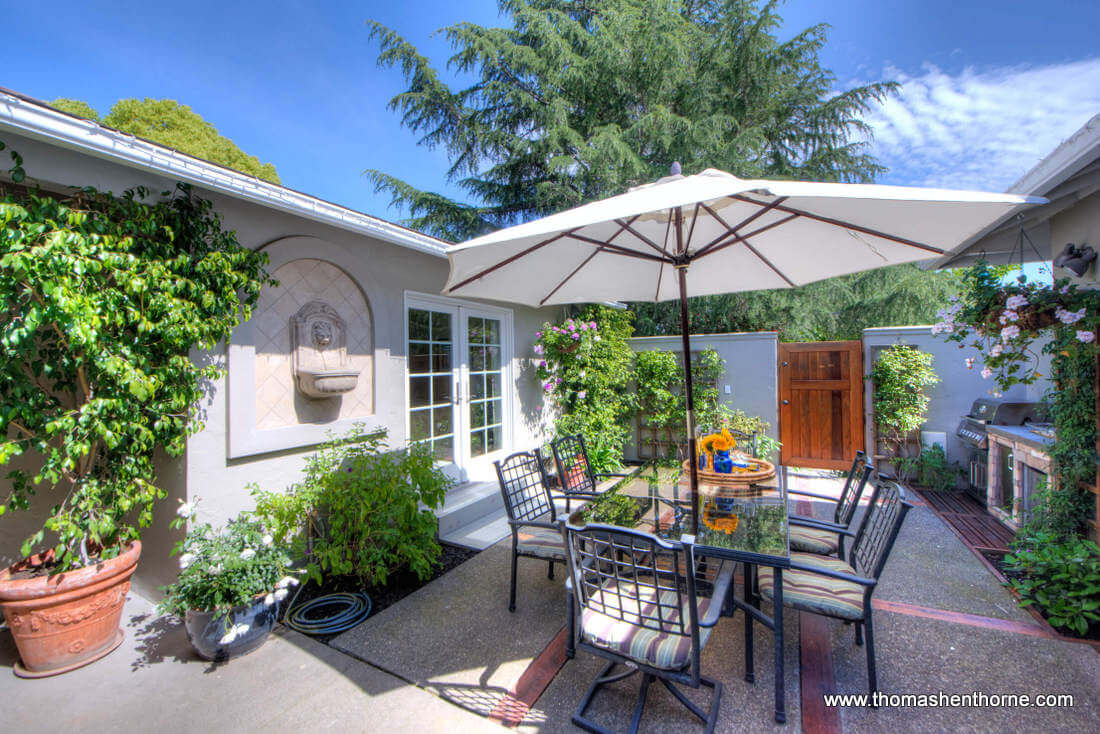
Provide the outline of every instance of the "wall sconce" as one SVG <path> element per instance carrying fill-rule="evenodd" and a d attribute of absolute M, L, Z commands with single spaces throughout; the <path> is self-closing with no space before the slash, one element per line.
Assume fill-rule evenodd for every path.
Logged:
<path fill-rule="evenodd" d="M 1073 243 L 1067 243 L 1060 254 L 1053 259 L 1053 264 L 1071 271 L 1076 277 L 1082 277 L 1089 267 L 1091 263 L 1097 259 L 1097 253 L 1092 247 L 1085 245 L 1079 247 Z"/>

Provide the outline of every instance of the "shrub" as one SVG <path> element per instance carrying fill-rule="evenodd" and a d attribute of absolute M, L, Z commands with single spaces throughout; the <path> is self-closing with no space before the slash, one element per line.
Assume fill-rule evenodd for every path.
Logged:
<path fill-rule="evenodd" d="M 880 437 L 892 450 L 892 456 L 904 456 L 903 448 L 909 435 L 923 424 L 930 400 L 924 388 L 940 382 L 932 366 L 933 356 L 906 345 L 895 345 L 879 353 L 869 376 L 873 386 L 873 404 L 874 422 L 880 430 Z"/>
<path fill-rule="evenodd" d="M 1007 569 L 1019 577 L 1011 579 L 1010 584 L 1021 596 L 1020 606 L 1035 605 L 1053 627 L 1071 630 L 1081 636 L 1087 635 L 1091 626 L 1100 622 L 1100 548 L 1093 542 L 1082 539 L 1061 540 L 1053 533 L 1039 532 L 1017 540 L 1013 553 L 1004 557 Z"/>
<path fill-rule="evenodd" d="M 956 464 L 948 462 L 943 448 L 938 444 L 934 444 L 928 447 L 924 447 L 916 457 L 901 457 L 894 460 L 894 464 L 902 478 L 915 480 L 916 483 L 924 487 L 939 491 L 955 489 L 960 471 Z"/>
<path fill-rule="evenodd" d="M 1033 498 L 1033 505 L 1027 521 L 1020 531 L 1019 537 L 1024 538 L 1042 535 L 1050 535 L 1060 542 L 1074 539 L 1083 526 L 1092 495 L 1079 487 L 1062 487 L 1054 488 L 1044 479 L 1039 482 Z"/>
<path fill-rule="evenodd" d="M 560 324 L 544 324 L 536 336 L 535 352 L 540 358 L 537 370 L 546 397 L 559 412 L 555 422 L 555 433 L 557 437 L 579 433 L 584 436 L 592 468 L 595 473 L 614 472 L 622 465 L 623 447 L 630 431 L 629 419 L 634 409 L 634 396 L 627 390 L 631 377 L 633 354 L 628 341 L 633 331 L 632 313 L 603 306 L 589 306 L 577 318 L 571 318 Z"/>
<path fill-rule="evenodd" d="M 0 350 L 0 466 L 22 454 L 34 457 L 28 466 L 11 471 L 12 493 L 0 499 L 0 512 L 29 508 L 31 496 L 43 490 L 55 494 L 45 525 L 22 545 L 25 556 L 46 542 L 52 543 L 58 571 L 114 556 L 152 520 L 153 504 L 165 494 L 157 485 L 154 455 L 159 448 L 180 457 L 189 435 L 202 426 L 194 408 L 203 397 L 203 383 L 222 374 L 217 364 L 191 361 L 192 349 L 211 349 L 247 317 L 267 279 L 264 269 L 266 256 L 241 246 L 232 231 L 224 229 L 211 204 L 182 185 L 156 199 L 140 187 L 117 197 L 86 187 L 65 198 L 33 192 L 2 193 L 0 200 Z M 15 153 L 14 181 L 23 178 L 20 160 Z"/>
<path fill-rule="evenodd" d="M 289 543 L 294 552 L 308 555 L 308 573 L 318 581 L 325 575 L 352 575 L 368 586 L 384 584 L 392 571 L 405 565 L 423 579 L 429 576 L 442 551 L 437 540 L 438 522 L 433 510 L 441 505 L 451 482 L 436 466 L 429 447 L 416 443 L 404 449 L 388 450 L 385 431 L 368 433 L 359 425 L 342 438 L 329 441 L 307 462 L 304 479 L 284 493 L 256 491 L 257 514 L 271 529 L 276 540 Z"/>
<path fill-rule="evenodd" d="M 177 544 L 174 553 L 179 555 L 180 572 L 176 583 L 162 588 L 166 595 L 160 606 L 160 611 L 182 617 L 187 610 L 226 612 L 236 607 L 253 604 L 263 595 L 266 604 L 271 605 L 286 598 L 288 587 L 299 582 L 290 569 L 290 558 L 258 520 L 245 514 L 231 521 L 220 531 L 215 531 L 210 524 L 192 525 L 184 540 Z M 191 516 L 193 505 L 184 505 L 173 527 L 180 527 Z"/>
<path fill-rule="evenodd" d="M 610 491 L 601 495 L 586 506 L 581 512 L 582 519 L 586 522 L 602 523 L 629 528 L 633 528 L 639 513 L 639 503 L 637 499 L 626 495 L 621 495 L 614 491 Z"/>

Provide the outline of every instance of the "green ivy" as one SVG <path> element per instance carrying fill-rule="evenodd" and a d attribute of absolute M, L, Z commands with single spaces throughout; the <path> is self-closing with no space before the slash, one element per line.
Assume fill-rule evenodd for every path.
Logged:
<path fill-rule="evenodd" d="M 0 197 L 0 299 L 5 313 L 0 330 L 0 437 L 0 465 L 27 454 L 30 467 L 10 471 L 11 493 L 0 501 L 0 511 L 26 509 L 34 493 L 47 490 L 56 500 L 43 527 L 22 545 L 26 555 L 51 537 L 58 571 L 86 564 L 95 556 L 111 557 L 151 522 L 154 503 L 165 494 L 158 486 L 153 454 L 160 448 L 172 457 L 183 454 L 188 436 L 203 426 L 195 409 L 204 395 L 204 383 L 223 374 L 217 363 L 191 361 L 193 349 L 212 349 L 249 316 L 264 283 L 266 256 L 239 245 L 235 233 L 224 228 L 212 205 L 182 184 L 156 198 L 140 187 L 117 197 L 87 187 L 65 197 L 10 190 Z M 13 178 L 22 178 L 21 160 L 14 154 Z"/>

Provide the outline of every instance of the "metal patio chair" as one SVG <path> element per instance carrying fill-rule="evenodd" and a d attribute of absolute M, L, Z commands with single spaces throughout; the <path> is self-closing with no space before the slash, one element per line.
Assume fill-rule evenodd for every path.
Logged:
<path fill-rule="evenodd" d="M 797 490 L 788 490 L 788 494 L 804 496 L 835 503 L 833 519 L 829 521 L 813 517 L 792 514 L 789 518 L 789 538 L 791 550 L 827 556 L 845 557 L 845 541 L 855 536 L 852 527 L 856 510 L 866 485 L 874 470 L 864 453 L 860 451 L 856 455 L 839 498 Z"/>
<path fill-rule="evenodd" d="M 573 723 L 589 731 L 603 733 L 609 731 L 584 716 L 599 688 L 641 672 L 642 679 L 629 730 L 636 733 L 642 717 L 649 687 L 657 679 L 693 714 L 705 724 L 708 733 L 714 730 L 722 692 L 722 683 L 701 675 L 700 654 L 718 620 L 733 577 L 735 563 L 718 561 L 698 583 L 699 567 L 690 544 L 665 541 L 651 534 L 600 524 L 576 526 L 561 521 L 568 559 L 569 594 L 573 607 L 569 616 L 570 652 L 575 647 L 609 660 L 589 687 L 572 718 Z M 676 684 L 697 688 L 704 686 L 713 690 L 709 710 L 704 712 L 679 691 Z M 698 595 L 709 589 L 710 596 Z M 625 670 L 613 672 L 618 665 Z"/>
<path fill-rule="evenodd" d="M 588 456 L 586 444 L 582 435 L 578 434 L 560 438 L 550 443 L 561 491 L 566 501 L 566 513 L 570 512 L 570 499 L 593 499 L 602 493 L 598 490 L 598 482 L 610 477 L 624 478 L 630 475 L 623 473 L 593 473 Z"/>
<path fill-rule="evenodd" d="M 515 612 L 517 561 L 520 556 L 548 561 L 548 579 L 554 579 L 554 562 L 566 563 L 566 556 L 553 500 L 549 492 L 541 454 L 536 450 L 532 452 L 518 452 L 494 463 L 498 477 L 512 536 L 511 580 L 509 602 L 509 612 Z"/>
<path fill-rule="evenodd" d="M 905 517 L 912 505 L 906 501 L 900 485 L 887 479 L 881 479 L 875 483 L 875 490 L 846 559 L 824 557 L 810 553 L 792 552 L 790 569 L 783 572 L 783 602 L 785 606 L 854 623 L 856 645 L 863 645 L 863 632 L 865 626 L 869 689 L 872 694 L 877 690 L 877 684 L 872 615 L 872 596 Z M 769 600 L 773 598 L 774 578 L 770 569 L 761 567 L 758 582 L 761 595 Z"/>

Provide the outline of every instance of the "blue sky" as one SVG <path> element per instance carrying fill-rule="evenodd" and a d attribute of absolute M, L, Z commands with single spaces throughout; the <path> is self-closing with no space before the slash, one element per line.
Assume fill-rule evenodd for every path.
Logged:
<path fill-rule="evenodd" d="M 420 147 L 385 104 L 403 88 L 399 72 L 375 66 L 377 47 L 369 41 L 365 21 L 371 17 L 397 30 L 442 67 L 450 49 L 433 31 L 462 19 L 486 25 L 498 22 L 495 0 L 405 0 L 401 2 L 190 1 L 186 3 L 76 2 L 29 3 L 0 0 L 8 32 L 0 49 L 0 84 L 47 101 L 59 96 L 84 99 L 103 113 L 121 97 L 166 97 L 185 102 L 248 152 L 275 164 L 285 185 L 394 221 L 403 216 L 360 175 L 366 167 L 391 172 L 423 188 L 453 192 L 445 183 L 446 156 Z M 1100 109 L 1100 57 L 1095 34 L 1100 25 L 1100 3 L 1062 0 L 1035 3 L 959 0 L 809 0 L 783 5 L 784 38 L 815 22 L 832 24 L 822 63 L 836 73 L 838 88 L 885 78 L 903 82 L 901 94 L 868 117 L 876 129 L 875 151 L 892 170 L 881 182 L 1002 190 Z"/>

